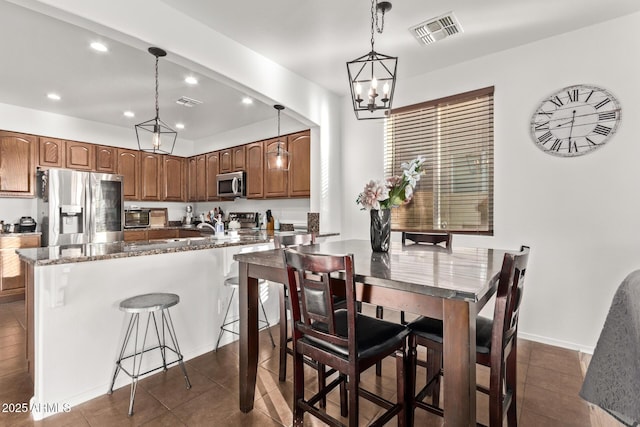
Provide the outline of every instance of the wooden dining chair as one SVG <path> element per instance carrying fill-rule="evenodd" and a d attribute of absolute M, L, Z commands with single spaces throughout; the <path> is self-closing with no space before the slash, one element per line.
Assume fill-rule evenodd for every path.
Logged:
<path fill-rule="evenodd" d="M 516 379 L 517 365 L 517 335 L 519 310 L 522 299 L 524 282 L 530 248 L 522 245 L 520 252 L 505 254 L 498 280 L 493 319 L 478 316 L 476 326 L 476 362 L 490 368 L 490 384 L 488 388 L 477 384 L 477 390 L 489 395 L 489 418 L 491 427 L 502 426 L 506 414 L 508 426 L 517 426 L 516 397 L 517 383 Z M 439 406 L 440 379 L 443 374 L 442 365 L 443 330 L 442 321 L 425 317 L 421 317 L 408 325 L 411 332 L 409 339 L 409 364 L 411 371 L 409 388 L 413 401 L 409 414 L 410 419 L 415 408 L 420 408 L 443 416 L 443 411 Z M 427 383 L 419 393 L 415 393 L 417 359 L 416 354 L 417 345 L 425 346 L 427 350 Z M 426 396 L 432 396 L 432 405 L 423 401 Z"/>
<path fill-rule="evenodd" d="M 285 285 L 279 288 L 279 302 L 280 320 L 279 324 L 280 334 L 279 343 L 280 347 L 279 352 L 279 381 L 283 382 L 286 378 L 286 360 L 287 354 L 293 355 L 293 351 L 288 347 L 288 343 L 293 340 L 289 336 L 288 327 L 289 323 L 287 313 L 290 302 L 288 296 L 288 292 Z M 315 244 L 315 234 L 310 233 L 304 234 L 286 234 L 274 235 L 274 245 L 276 249 L 304 245 Z M 310 365 L 315 368 L 315 364 Z"/>
<path fill-rule="evenodd" d="M 450 248 L 452 241 L 452 234 L 448 232 L 402 232 L 402 246 L 406 245 L 408 241 L 418 244 L 424 243 L 428 244 L 437 245 L 444 243 L 444 248 Z"/>
<path fill-rule="evenodd" d="M 331 426 L 340 426 L 344 424 L 315 405 L 332 390 L 340 386 L 341 414 L 348 417 L 350 427 L 358 427 L 359 397 L 363 397 L 387 410 L 374 421 L 372 425 L 382 425 L 397 416 L 398 426 L 405 426 L 405 386 L 406 340 L 409 331 L 405 326 L 363 315 L 357 312 L 353 259 L 353 255 L 335 255 L 305 254 L 292 249 L 284 249 L 293 322 L 294 374 L 294 393 L 293 426 L 302 426 L 304 413 L 308 412 Z M 393 354 L 396 358 L 397 394 L 395 403 L 360 388 L 360 374 L 383 358 Z M 306 400 L 303 361 L 306 355 L 321 364 L 335 369 L 340 373 L 338 377 L 317 393 Z M 335 309 L 333 284 L 330 274 L 339 274 L 345 279 L 346 309 Z"/>

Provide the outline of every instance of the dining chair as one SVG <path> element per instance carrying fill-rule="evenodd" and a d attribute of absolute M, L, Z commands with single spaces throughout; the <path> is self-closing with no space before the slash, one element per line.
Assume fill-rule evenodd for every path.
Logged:
<path fill-rule="evenodd" d="M 451 249 L 452 237 L 451 233 L 447 232 L 444 233 L 440 232 L 402 232 L 402 246 L 406 246 L 408 241 L 412 242 L 415 244 L 421 244 L 423 243 L 433 245 L 438 245 L 444 242 L 444 248 Z M 382 306 L 376 306 L 376 317 L 382 319 L 384 315 L 384 310 Z M 405 311 L 400 311 L 400 320 L 401 324 L 406 324 Z M 381 377 L 382 364 L 378 363 L 376 366 L 376 375 Z"/>
<path fill-rule="evenodd" d="M 353 427 L 358 426 L 359 406 L 359 397 L 363 397 L 387 410 L 372 423 L 380 426 L 396 416 L 398 425 L 405 426 L 405 375 L 407 326 L 363 315 L 357 312 L 353 259 L 353 255 L 337 255 L 305 254 L 290 248 L 283 251 L 285 260 L 293 321 L 294 379 L 293 426 L 303 426 L 303 413 L 307 412 L 332 426 L 340 426 L 344 424 L 315 405 L 334 389 L 340 386 L 341 416 L 348 416 L 348 426 Z M 360 388 L 360 374 L 380 360 L 393 354 L 396 360 L 397 395 L 395 403 Z M 305 400 L 305 387 L 303 361 L 306 355 L 321 364 L 336 369 L 339 373 L 338 377 L 317 393 Z M 331 277 L 332 273 L 344 277 L 344 291 L 346 295 L 346 309 L 335 309 L 334 300 L 335 291 Z"/>
<path fill-rule="evenodd" d="M 289 337 L 288 326 L 289 323 L 287 313 L 290 303 L 287 290 L 286 285 L 279 288 L 280 332 L 279 345 L 280 343 L 279 356 L 279 381 L 283 382 L 286 378 L 286 360 L 287 354 L 293 355 L 293 351 L 288 347 L 288 343 L 293 339 Z M 276 249 L 304 245 L 315 244 L 315 235 L 312 233 L 304 234 L 284 234 L 274 235 L 274 245 Z M 317 369 L 316 363 L 314 363 L 309 365 Z"/>
<path fill-rule="evenodd" d="M 517 336 L 519 310 L 523 294 L 525 276 L 530 248 L 522 245 L 520 252 L 505 254 L 498 279 L 493 319 L 479 316 L 476 323 L 476 363 L 490 368 L 490 381 L 489 388 L 480 385 L 476 386 L 477 390 L 489 395 L 489 418 L 491 427 L 502 426 L 505 415 L 509 426 L 517 426 L 516 410 Z M 413 402 L 407 418 L 412 419 L 415 408 L 420 408 L 442 416 L 444 412 L 439 406 L 440 378 L 443 374 L 442 365 L 443 325 L 441 320 L 421 317 L 407 325 L 411 332 L 409 339 L 409 349 L 410 383 L 408 388 Z M 419 393 L 415 393 L 416 386 L 417 344 L 427 348 L 427 383 Z M 424 402 L 426 396 L 431 396 L 432 404 Z"/>

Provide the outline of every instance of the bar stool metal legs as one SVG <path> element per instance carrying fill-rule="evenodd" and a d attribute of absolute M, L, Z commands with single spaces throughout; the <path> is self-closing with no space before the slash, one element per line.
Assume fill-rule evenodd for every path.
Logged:
<path fill-rule="evenodd" d="M 227 321 L 230 309 L 232 305 L 235 293 L 238 286 L 238 278 L 234 276 L 225 280 L 225 285 L 230 286 L 232 291 L 223 321 L 215 347 L 215 351 L 217 351 L 219 346 L 220 341 L 225 331 L 237 335 L 239 333 L 228 327 L 240 320 L 238 319 Z M 258 319 L 259 324 L 261 323 L 262 325 L 259 330 L 267 329 L 273 348 L 275 344 L 270 328 L 271 326 L 269 321 L 261 298 L 259 296 L 258 301 L 264 317 L 264 320 Z M 258 285 L 260 286 L 266 281 L 261 280 Z"/>
<path fill-rule="evenodd" d="M 171 316 L 168 308 L 179 302 L 179 297 L 174 294 L 146 294 L 127 299 L 120 304 L 120 309 L 131 314 L 110 387 L 108 394 L 112 393 L 118 374 L 122 371 L 132 379 L 130 394 L 130 401 L 128 415 L 133 415 L 134 401 L 139 377 L 160 369 L 166 371 L 167 367 L 175 363 L 179 363 L 186 382 L 186 388 L 190 390 L 191 384 L 183 360 L 183 356 L 180 349 Z M 154 350 L 159 350 L 162 360 L 162 365 L 142 372 L 142 362 L 144 353 Z M 150 348 L 145 348 L 151 321 L 159 344 Z M 140 323 L 140 313 L 148 313 L 141 344 L 139 347 Z M 134 344 L 133 354 L 125 356 L 126 349 L 133 335 Z M 173 352 L 177 358 L 171 362 L 167 362 L 167 350 Z M 133 359 L 129 369 L 123 366 L 123 360 Z M 160 328 L 155 314 L 160 310 Z M 167 334 L 168 336 L 171 345 L 167 345 Z"/>

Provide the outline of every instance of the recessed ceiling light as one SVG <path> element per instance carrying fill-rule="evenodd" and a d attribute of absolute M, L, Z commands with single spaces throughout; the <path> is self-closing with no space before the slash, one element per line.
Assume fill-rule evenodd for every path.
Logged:
<path fill-rule="evenodd" d="M 51 93 L 47 94 L 47 97 L 52 100 L 56 100 L 56 101 L 61 99 L 60 95 L 59 95 L 55 93 Z"/>
<path fill-rule="evenodd" d="M 135 117 L 135 116 L 134 112 L 130 111 L 126 111 L 123 113 L 125 117 L 131 118 Z"/>
<path fill-rule="evenodd" d="M 185 78 L 185 82 L 190 85 L 194 85 L 198 84 L 198 80 L 194 77 L 193 76 L 189 76 Z"/>
<path fill-rule="evenodd" d="M 176 123 L 175 127 L 178 129 L 184 129 L 185 127 L 185 125 L 181 123 Z"/>
<path fill-rule="evenodd" d="M 247 105 L 251 105 L 253 103 L 253 99 L 249 97 L 243 97 L 242 102 L 243 104 Z"/>
<path fill-rule="evenodd" d="M 108 50 L 107 46 L 105 44 L 98 42 L 94 42 L 90 44 L 90 47 L 95 50 L 101 52 L 107 52 Z"/>

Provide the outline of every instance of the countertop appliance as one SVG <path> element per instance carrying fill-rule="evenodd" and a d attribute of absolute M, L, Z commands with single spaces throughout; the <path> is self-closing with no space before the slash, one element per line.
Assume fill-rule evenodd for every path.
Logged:
<path fill-rule="evenodd" d="M 145 228 L 150 226 L 151 214 L 151 209 L 145 208 L 129 208 L 125 210 L 125 220 L 124 227 L 125 229 L 136 228 Z"/>
<path fill-rule="evenodd" d="M 246 197 L 246 174 L 243 170 L 238 172 L 234 172 L 221 174 L 216 175 L 217 189 L 217 195 L 222 198 L 226 197 L 231 198 L 242 197 Z"/>
<path fill-rule="evenodd" d="M 21 233 L 30 232 L 34 232 L 36 229 L 36 222 L 32 217 L 28 216 L 25 216 L 21 217 L 18 224 L 18 228 L 16 231 Z"/>
<path fill-rule="evenodd" d="M 257 213 L 251 212 L 229 212 L 229 220 L 232 221 L 234 220 L 240 223 L 240 228 L 244 229 L 256 227 L 256 221 Z"/>
<path fill-rule="evenodd" d="M 66 169 L 38 170 L 37 176 L 38 206 L 38 219 L 41 229 L 43 246 L 52 246 L 87 243 L 101 243 L 123 240 L 123 179 L 121 175 L 77 171 Z"/>

